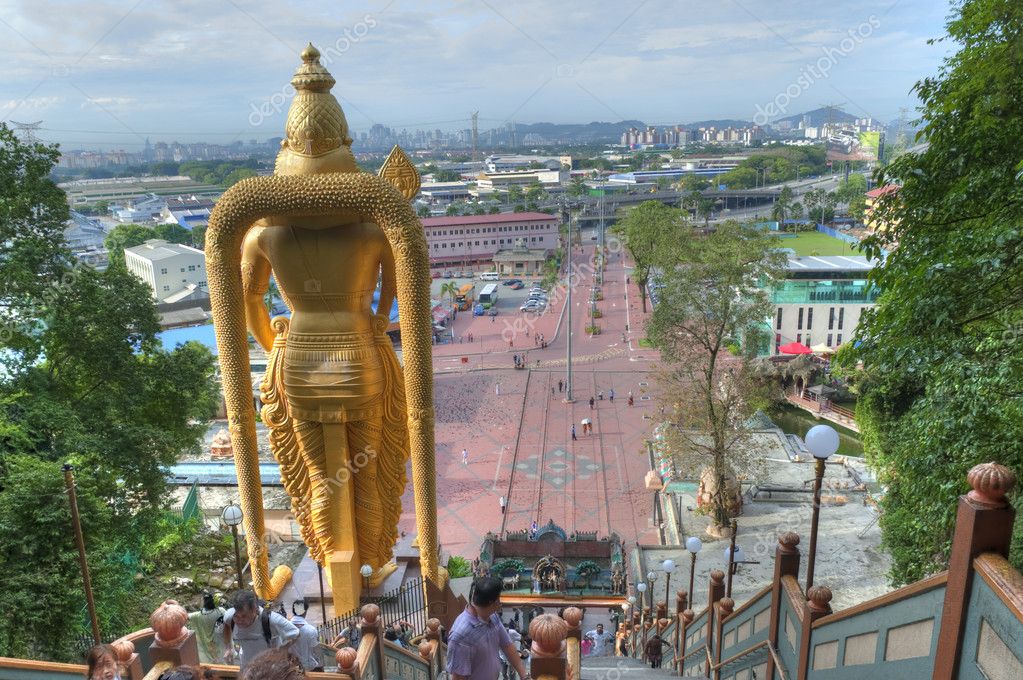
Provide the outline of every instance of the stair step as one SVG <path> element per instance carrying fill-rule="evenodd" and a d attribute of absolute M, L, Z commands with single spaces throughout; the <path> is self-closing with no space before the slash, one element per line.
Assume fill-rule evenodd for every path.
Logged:
<path fill-rule="evenodd" d="M 621 657 L 610 656 L 606 657 L 583 657 L 580 672 L 580 680 L 609 680 L 609 671 L 616 670 L 622 674 L 628 673 L 628 680 L 663 680 L 667 677 L 674 676 L 670 668 L 652 669 L 643 661 L 629 657 Z"/>

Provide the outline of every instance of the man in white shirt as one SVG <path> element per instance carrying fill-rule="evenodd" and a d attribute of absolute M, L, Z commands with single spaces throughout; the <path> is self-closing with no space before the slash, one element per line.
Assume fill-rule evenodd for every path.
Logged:
<path fill-rule="evenodd" d="M 302 616 L 295 615 L 291 618 L 291 622 L 298 630 L 298 636 L 292 644 L 291 651 L 300 661 L 305 671 L 323 672 L 322 657 L 319 647 L 319 637 L 315 626 L 308 624 Z"/>
<path fill-rule="evenodd" d="M 592 656 L 607 656 L 613 648 L 613 643 L 614 637 L 610 632 L 606 632 L 602 624 L 597 624 L 596 629 L 585 634 L 586 638 L 592 640 L 593 646 L 591 653 Z"/>
<path fill-rule="evenodd" d="M 242 668 L 263 650 L 287 646 L 300 635 L 297 627 L 281 615 L 259 606 L 257 598 L 252 591 L 239 591 L 234 598 L 234 607 L 225 612 L 223 632 L 225 648 L 229 651 L 224 655 L 227 661 L 234 659 L 234 643 L 237 642 L 241 648 L 239 664 Z"/>
<path fill-rule="evenodd" d="M 502 671 L 501 680 L 513 680 L 514 676 L 512 666 L 503 649 L 499 649 L 499 655 Z M 515 623 L 511 621 L 507 626 L 508 635 L 516 649 L 520 649 L 522 637 L 517 628 Z"/>

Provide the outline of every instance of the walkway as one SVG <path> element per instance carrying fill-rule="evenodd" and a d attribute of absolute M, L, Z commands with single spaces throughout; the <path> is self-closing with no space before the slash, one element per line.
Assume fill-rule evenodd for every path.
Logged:
<path fill-rule="evenodd" d="M 821 402 L 805 398 L 793 393 L 787 393 L 786 398 L 788 402 L 812 414 L 819 419 L 825 419 L 840 425 L 858 434 L 860 431 L 852 411 L 834 405 L 826 404 L 822 406 Z"/>

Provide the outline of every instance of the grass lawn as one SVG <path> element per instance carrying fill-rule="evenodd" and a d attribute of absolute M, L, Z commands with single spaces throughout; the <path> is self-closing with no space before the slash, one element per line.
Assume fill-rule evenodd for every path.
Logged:
<path fill-rule="evenodd" d="M 819 232 L 801 232 L 794 237 L 786 238 L 778 238 L 777 241 L 780 247 L 793 249 L 800 256 L 818 255 L 822 256 L 859 255 L 863 254 L 854 245 Z"/>

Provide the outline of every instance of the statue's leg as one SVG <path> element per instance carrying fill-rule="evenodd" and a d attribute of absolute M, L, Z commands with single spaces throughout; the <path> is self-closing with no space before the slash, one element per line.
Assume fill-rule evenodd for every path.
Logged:
<path fill-rule="evenodd" d="M 376 570 L 389 559 L 393 542 L 392 531 L 396 528 L 385 526 L 385 500 L 382 495 L 378 472 L 379 458 L 382 454 L 382 416 L 374 418 L 347 423 L 347 433 L 350 446 L 355 493 L 355 503 L 358 515 L 358 544 L 362 561 L 370 565 Z"/>
<path fill-rule="evenodd" d="M 295 431 L 301 454 L 309 474 L 311 495 L 310 514 L 314 532 L 325 559 L 328 559 L 335 548 L 334 541 L 332 501 L 333 492 L 331 479 L 327 467 L 327 461 L 324 437 L 324 424 L 315 421 L 295 420 Z"/>

